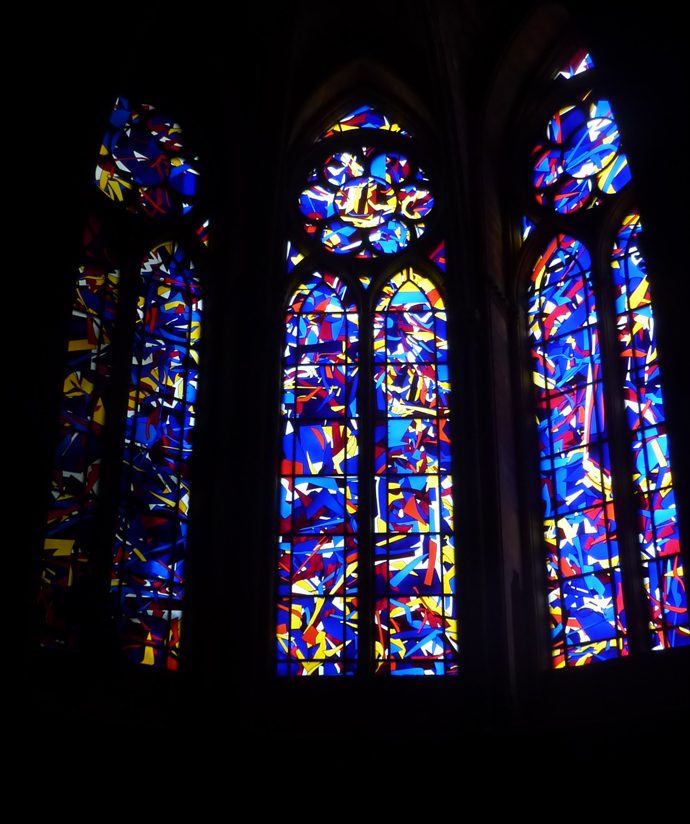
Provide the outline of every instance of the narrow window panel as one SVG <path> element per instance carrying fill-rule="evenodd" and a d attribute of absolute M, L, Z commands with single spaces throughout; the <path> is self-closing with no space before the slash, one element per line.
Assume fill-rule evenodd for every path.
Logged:
<path fill-rule="evenodd" d="M 154 247 L 143 264 L 132 351 L 131 376 L 111 587 L 120 643 L 129 661 L 173 670 L 178 668 L 181 629 L 184 610 L 185 570 L 190 494 L 189 468 L 191 459 L 199 362 L 198 348 L 201 332 L 201 289 L 191 261 L 181 248 L 172 242 Z"/>
<path fill-rule="evenodd" d="M 527 298 L 529 331 L 531 340 L 544 517 L 543 527 L 552 632 L 552 654 L 554 667 L 578 666 L 627 654 L 626 628 L 603 388 L 603 377 L 598 347 L 598 320 L 590 273 L 591 263 L 588 251 L 581 242 L 564 234 L 553 239 L 534 267 Z"/>
<path fill-rule="evenodd" d="M 93 586 L 91 560 L 95 540 L 106 417 L 106 393 L 111 371 L 111 344 L 114 328 L 120 276 L 109 251 L 99 221 L 90 220 L 84 235 L 85 260 L 77 278 L 72 307 L 67 359 L 60 410 L 60 432 L 51 475 L 49 509 L 41 559 L 41 581 L 39 591 L 39 605 L 42 617 L 39 633 L 41 645 L 52 649 L 78 644 L 79 621 L 83 620 L 77 605 L 88 597 L 86 590 Z"/>
<path fill-rule="evenodd" d="M 446 320 L 443 300 L 433 281 L 409 268 L 392 277 L 382 288 L 373 319 L 375 416 L 375 579 L 374 654 L 377 674 L 397 676 L 450 675 L 458 672 L 457 607 L 455 589 L 455 551 L 453 539 L 453 497 L 450 464 L 449 381 L 448 377 Z"/>
<path fill-rule="evenodd" d="M 379 110 L 369 105 L 363 105 L 354 109 L 337 121 L 318 137 L 318 141 L 324 140 L 337 134 L 359 129 L 371 129 L 395 132 L 403 136 L 409 136 L 408 132 L 403 129 L 398 123 Z"/>
<path fill-rule="evenodd" d="M 639 524 L 639 537 L 644 584 L 648 605 L 652 648 L 658 650 L 690 644 L 690 627 L 668 440 L 664 422 L 663 398 L 659 367 L 651 292 L 644 258 L 639 247 L 642 230 L 639 214 L 631 214 L 624 219 L 615 240 L 612 256 L 612 272 L 616 300 L 619 349 L 625 372 L 623 391 L 628 425 L 631 431 L 633 484 L 635 489 Z"/>
<path fill-rule="evenodd" d="M 281 491 L 276 642 L 277 674 L 288 676 L 347 676 L 356 673 L 358 650 L 357 614 L 359 437 L 356 392 L 358 364 L 358 312 L 344 281 L 330 273 L 313 273 L 296 288 L 287 307 L 283 374 Z"/>

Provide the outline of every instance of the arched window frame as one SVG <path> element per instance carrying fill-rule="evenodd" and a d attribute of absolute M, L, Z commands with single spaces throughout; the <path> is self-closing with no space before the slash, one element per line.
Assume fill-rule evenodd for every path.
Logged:
<path fill-rule="evenodd" d="M 358 144 L 377 147 L 390 151 L 403 150 L 419 160 L 430 180 L 436 201 L 435 214 L 428 230 L 417 242 L 393 255 L 383 255 L 363 260 L 327 252 L 317 243 L 311 245 L 295 239 L 302 237 L 297 210 L 291 200 L 305 187 L 308 173 L 314 165 L 314 158 L 323 153 L 323 144 L 317 140 L 312 145 L 313 135 L 322 135 L 325 129 L 364 103 L 401 123 L 414 123 L 417 119 L 396 115 L 401 107 L 391 103 L 391 96 L 375 94 L 369 90 L 348 97 L 339 107 L 325 114 L 322 110 L 305 131 L 306 141 L 293 149 L 294 158 L 290 163 L 292 175 L 285 188 L 289 194 L 285 212 L 290 216 L 286 233 L 291 240 L 288 250 L 289 281 L 284 292 L 285 300 L 289 301 L 295 287 L 311 272 L 332 272 L 343 279 L 356 296 L 360 321 L 360 347 L 364 354 L 360 367 L 369 377 L 373 366 L 371 334 L 375 307 L 382 288 L 392 277 L 410 267 L 428 279 L 444 295 L 445 249 L 442 230 L 442 178 L 437 178 L 435 165 L 426 163 L 423 138 L 419 147 L 415 148 L 418 132 L 413 128 L 414 138 L 401 137 L 387 130 L 363 129 L 358 132 Z M 362 453 L 373 469 L 373 387 L 363 385 L 370 382 L 370 376 L 366 381 L 360 379 L 359 397 L 360 405 L 366 407 Z M 360 637 L 359 674 L 366 678 L 373 673 L 371 646 L 372 642 L 370 621 L 360 619 Z M 373 515 L 373 492 L 374 476 L 367 478 L 366 470 L 359 470 L 366 492 L 360 496 L 360 533 L 369 531 Z M 374 581 L 366 581 L 359 591 L 360 613 L 373 614 Z M 329 153 L 352 144 L 352 131 L 342 136 L 331 137 L 328 142 Z M 367 558 L 360 576 L 366 578 L 373 576 L 373 549 L 369 546 L 366 552 Z M 450 372 L 453 389 L 451 395 L 455 397 L 455 354 L 452 350 Z M 363 288 L 359 277 L 366 271 L 369 283 Z M 450 470 L 454 479 L 458 477 L 454 465 Z M 433 160 L 436 153 L 428 152 L 429 158 Z M 453 328 L 453 320 L 448 320 L 449 327 Z M 446 311 L 454 311 L 445 303 Z M 453 662 L 458 660 L 455 652 Z"/>
<path fill-rule="evenodd" d="M 561 108 L 592 89 L 592 99 L 609 99 L 616 118 L 616 100 L 602 72 L 595 66 L 569 77 L 557 75 L 579 47 L 570 36 L 552 54 L 533 93 L 537 101 L 522 112 L 518 138 L 514 140 L 506 156 L 523 172 L 510 197 L 520 214 L 515 216 L 511 239 L 516 263 L 515 296 L 520 344 L 519 368 L 525 376 L 520 393 L 520 415 L 524 432 L 525 471 L 529 490 L 526 509 L 531 514 L 525 532 L 529 555 L 527 563 L 536 595 L 536 627 L 540 666 L 551 666 L 551 644 L 546 634 L 549 612 L 545 599 L 544 542 L 541 499 L 534 493 L 539 484 L 534 456 L 539 454 L 534 423 L 534 394 L 531 384 L 530 346 L 525 337 L 528 322 L 525 309 L 525 297 L 535 264 L 551 240 L 560 235 L 570 235 L 583 243 L 591 257 L 591 278 L 597 303 L 604 373 L 603 390 L 610 444 L 618 543 L 623 569 L 623 592 L 627 623 L 626 646 L 616 657 L 638 656 L 651 651 L 648 597 L 644 593 L 638 522 L 638 497 L 633 482 L 633 437 L 624 408 L 623 390 L 625 370 L 616 331 L 617 315 L 612 264 L 614 244 L 625 219 L 639 210 L 635 181 L 634 158 L 632 162 L 632 181 L 615 193 L 601 196 L 599 205 L 562 216 L 550 208 L 536 205 L 531 182 L 532 164 L 527 158 L 531 149 L 543 135 L 547 121 Z M 524 231 L 526 217 L 531 225 L 520 240 L 516 237 L 521 218 Z M 647 270 L 654 298 L 654 273 L 648 263 Z M 687 540 L 683 542 L 681 533 L 681 558 L 688 555 Z M 618 123 L 622 136 L 622 148 L 626 150 L 625 130 Z M 674 450 L 672 436 L 669 447 L 673 466 Z M 663 374 L 663 339 L 660 359 Z M 682 511 L 677 515 L 682 529 Z M 592 657 L 586 657 L 580 664 L 589 662 Z M 573 659 L 568 666 L 578 665 Z"/>
<path fill-rule="evenodd" d="M 196 273 L 187 278 L 190 295 L 196 292 L 195 303 L 201 305 L 199 272 L 207 255 L 208 227 L 203 199 L 195 197 L 191 211 L 182 215 L 178 204 L 158 220 L 136 207 L 136 187 L 116 182 L 112 186 L 103 171 L 104 151 L 94 145 L 83 200 L 87 224 L 80 259 L 87 276 L 93 268 L 113 273 L 111 291 L 116 293 L 100 314 L 95 308 L 89 322 L 97 328 L 107 323 L 108 345 L 98 363 L 98 431 L 90 424 L 83 451 L 88 465 L 83 495 L 88 500 L 89 522 L 78 514 L 70 533 L 76 534 L 65 585 L 54 586 L 51 574 L 55 541 L 51 536 L 63 526 L 50 514 L 37 564 L 40 574 L 36 631 L 41 649 L 50 656 L 64 652 L 77 656 L 109 657 L 158 669 L 177 670 L 179 663 L 183 584 L 176 573 L 156 574 L 155 566 L 162 570 L 166 562 L 155 560 L 163 548 L 152 536 L 139 536 L 151 548 L 146 557 L 131 549 L 124 554 L 115 547 L 129 530 L 127 510 L 154 511 L 134 485 L 126 454 L 134 461 L 136 423 L 141 417 L 139 389 L 131 383 L 151 351 L 137 331 L 146 327 L 152 283 L 147 267 L 161 250 L 181 250 L 197 262 Z M 151 105 L 156 116 L 174 124 L 175 101 L 139 95 L 135 93 L 102 100 L 102 121 L 94 131 L 100 138 L 112 132 L 118 111 L 130 103 L 140 111 Z M 65 469 L 58 446 L 52 469 L 51 501 L 60 490 Z M 125 555 L 140 558 L 141 569 L 130 569 L 129 586 L 121 587 Z M 177 568 L 189 545 L 186 536 L 174 551 L 170 569 Z M 69 406 L 67 384 L 63 390 L 61 429 L 65 432 L 64 410 Z M 182 399 L 188 410 L 190 385 L 188 370 Z M 183 126 L 185 163 L 190 158 L 190 142 Z M 136 607 L 126 607 L 127 594 L 135 599 Z M 80 315 L 79 305 L 74 303 L 72 321 Z M 177 461 L 187 475 L 189 460 Z M 67 378 L 74 367 L 68 362 L 64 373 Z M 198 158 L 193 157 L 193 168 L 199 171 Z M 161 409 L 166 401 L 159 395 Z"/>

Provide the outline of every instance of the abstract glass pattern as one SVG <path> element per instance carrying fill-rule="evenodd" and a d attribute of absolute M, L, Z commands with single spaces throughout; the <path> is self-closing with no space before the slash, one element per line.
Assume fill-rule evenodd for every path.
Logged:
<path fill-rule="evenodd" d="M 199 241 L 203 246 L 208 247 L 209 243 L 209 238 L 210 220 L 207 219 L 201 222 L 195 229 L 195 233 Z"/>
<path fill-rule="evenodd" d="M 528 294 L 529 333 L 531 344 L 544 518 L 543 522 L 552 632 L 552 651 L 554 667 L 575 666 L 628 654 L 626 630 L 603 390 L 603 379 L 596 303 L 590 276 L 591 262 L 589 252 L 579 240 L 560 234 L 552 240 L 534 267 Z"/>
<path fill-rule="evenodd" d="M 458 660 L 450 422 L 446 319 L 444 303 L 434 282 L 411 269 L 406 269 L 390 279 L 381 292 L 374 315 L 373 336 L 375 406 L 374 465 L 376 494 L 374 525 L 375 582 L 374 651 L 377 672 L 395 675 L 456 675 Z"/>
<path fill-rule="evenodd" d="M 345 281 L 331 274 L 315 272 L 298 286 L 287 307 L 281 410 L 282 450 L 278 576 L 277 651 L 278 675 L 352 675 L 356 671 L 358 650 L 357 615 L 358 538 L 357 527 L 359 453 L 357 399 L 358 357 L 358 312 Z"/>
<path fill-rule="evenodd" d="M 369 105 L 363 105 L 353 110 L 335 123 L 318 137 L 316 141 L 321 141 L 338 134 L 360 129 L 384 130 L 397 133 L 403 136 L 409 136 L 409 132 L 405 131 L 401 126 L 382 112 Z"/>
<path fill-rule="evenodd" d="M 521 222 L 521 238 L 523 243 L 526 241 L 535 228 L 535 223 L 523 214 Z"/>
<path fill-rule="evenodd" d="M 286 268 L 288 273 L 292 271 L 304 258 L 304 256 L 291 241 L 287 241 L 286 262 Z"/>
<path fill-rule="evenodd" d="M 299 196 L 298 203 L 307 236 L 317 238 L 325 249 L 337 255 L 352 255 L 358 258 L 368 258 L 398 253 L 426 231 L 425 219 L 434 207 L 434 198 L 425 173 L 403 152 L 364 146 L 359 142 L 350 149 L 328 154 L 308 178 L 308 185 Z"/>
<path fill-rule="evenodd" d="M 131 374 L 111 585 L 120 642 L 127 658 L 133 662 L 175 670 L 178 666 L 180 631 L 184 609 L 185 565 L 190 497 L 189 476 L 198 377 L 202 303 L 200 287 L 192 262 L 178 245 L 169 241 L 154 248 L 143 263 L 132 350 Z"/>
<path fill-rule="evenodd" d="M 610 195 L 619 192 L 631 179 L 627 158 L 622 152 L 620 134 L 608 100 L 593 98 L 591 92 L 587 92 L 579 103 L 561 108 L 551 118 L 546 128 L 547 140 L 533 148 L 533 182 L 535 197 L 538 203 L 561 214 L 569 214 L 582 208 L 596 205 L 602 195 Z"/>
<path fill-rule="evenodd" d="M 110 372 L 110 352 L 118 293 L 119 273 L 105 244 L 99 224 L 91 220 L 84 236 L 85 262 L 79 271 L 72 308 L 67 360 L 60 411 L 60 434 L 51 476 L 50 501 L 41 564 L 41 582 L 39 592 L 39 604 L 42 614 L 41 641 L 44 646 L 54 647 L 72 644 L 78 620 L 70 603 L 84 596 L 82 589 L 88 585 L 99 490 L 105 419 L 105 391 Z"/>
<path fill-rule="evenodd" d="M 441 272 L 446 272 L 446 250 L 445 243 L 443 240 L 429 255 L 429 260 L 431 260 Z"/>
<path fill-rule="evenodd" d="M 633 214 L 624 219 L 613 247 L 612 264 L 620 354 L 626 364 L 623 390 L 627 422 L 633 436 L 633 477 L 639 521 L 639 536 L 644 585 L 650 613 L 649 618 L 653 650 L 690 644 L 690 626 L 668 445 L 651 294 L 645 261 L 639 249 L 639 241 L 642 231 L 639 215 Z"/>
<path fill-rule="evenodd" d="M 594 62 L 592 56 L 584 49 L 578 49 L 556 75 L 565 79 L 570 79 L 576 76 L 584 73 L 594 68 Z"/>
<path fill-rule="evenodd" d="M 198 184 L 197 158 L 190 155 L 184 144 L 180 126 L 147 104 L 134 104 L 121 96 L 116 101 L 101 147 L 95 178 L 98 188 L 113 201 L 123 203 L 127 210 L 156 218 L 190 212 L 196 195 Z"/>

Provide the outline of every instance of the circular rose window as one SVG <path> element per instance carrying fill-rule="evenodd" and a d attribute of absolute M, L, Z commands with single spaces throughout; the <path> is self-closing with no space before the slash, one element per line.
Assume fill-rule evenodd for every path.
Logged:
<path fill-rule="evenodd" d="M 336 254 L 349 254 L 362 258 L 395 253 L 405 248 L 412 239 L 421 237 L 426 228 L 424 219 L 435 205 L 426 174 L 398 152 L 383 152 L 372 147 L 363 147 L 359 152 L 337 152 L 326 158 L 320 168 L 314 169 L 308 179 L 309 186 L 299 195 L 299 205 L 305 231 L 309 236 L 318 238 L 327 250 Z"/>

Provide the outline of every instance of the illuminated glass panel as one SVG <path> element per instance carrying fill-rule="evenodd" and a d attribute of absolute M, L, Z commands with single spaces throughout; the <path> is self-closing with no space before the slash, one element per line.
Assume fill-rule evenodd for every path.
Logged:
<path fill-rule="evenodd" d="M 594 68 L 594 61 L 590 54 L 584 49 L 578 49 L 557 74 L 556 76 L 568 79 L 581 74 Z"/>
<path fill-rule="evenodd" d="M 392 277 L 382 290 L 374 315 L 373 334 L 375 409 L 374 453 L 376 498 L 374 523 L 375 597 L 374 631 L 376 671 L 385 675 L 447 675 L 457 673 L 458 655 L 450 422 L 446 316 L 443 300 L 434 282 L 409 268 Z"/>
<path fill-rule="evenodd" d="M 369 258 L 397 253 L 406 248 L 411 241 L 422 236 L 426 228 L 425 220 L 434 207 L 434 197 L 424 171 L 402 152 L 358 144 L 349 150 L 327 155 L 308 177 L 307 185 L 297 200 L 307 237 L 317 238 L 325 249 L 336 255 L 351 255 L 358 258 Z"/>
<path fill-rule="evenodd" d="M 287 244 L 286 257 L 286 269 L 289 274 L 304 258 L 304 256 L 292 242 L 288 240 Z"/>
<path fill-rule="evenodd" d="M 105 416 L 105 393 L 110 371 L 110 351 L 118 292 L 119 274 L 106 247 L 98 223 L 91 221 L 84 236 L 85 262 L 79 271 L 72 307 L 68 352 L 60 411 L 60 433 L 51 476 L 49 509 L 41 563 L 39 602 L 42 615 L 41 643 L 51 648 L 73 643 L 75 611 L 70 604 L 84 597 L 83 586 L 88 586 L 89 565 L 94 537 L 96 511 L 98 502 Z"/>
<path fill-rule="evenodd" d="M 535 228 L 535 223 L 528 218 L 529 217 L 522 215 L 521 227 L 522 225 L 521 234 L 522 242 L 526 241 L 527 239 Z"/>
<path fill-rule="evenodd" d="M 200 285 L 191 261 L 176 243 L 163 243 L 152 250 L 143 264 L 132 349 L 131 381 L 128 404 L 112 578 L 112 589 L 120 643 L 128 659 L 137 663 L 177 670 L 182 618 L 184 609 L 185 565 L 190 492 L 189 475 L 197 389 L 202 306 Z"/>
<path fill-rule="evenodd" d="M 633 480 L 639 517 L 639 536 L 653 648 L 659 649 L 690 644 L 690 626 L 676 513 L 676 507 L 667 437 L 651 295 L 645 262 L 638 245 L 642 231 L 639 216 L 634 214 L 625 218 L 614 244 L 612 262 L 620 353 L 625 363 L 624 396 L 627 421 L 633 436 Z"/>
<path fill-rule="evenodd" d="M 608 100 L 594 99 L 589 91 L 582 97 L 581 102 L 561 108 L 551 118 L 546 129 L 546 141 L 533 148 L 533 182 L 535 197 L 538 203 L 561 214 L 569 214 L 583 208 L 596 205 L 602 196 L 619 192 L 631 179 L 627 158 L 622 151 L 619 131 Z"/>
<path fill-rule="evenodd" d="M 353 110 L 335 123 L 318 137 L 316 141 L 321 141 L 338 134 L 360 129 L 369 129 L 395 132 L 403 136 L 409 136 L 408 132 L 404 130 L 401 126 L 382 112 L 368 105 L 363 105 Z"/>
<path fill-rule="evenodd" d="M 435 249 L 428 256 L 431 261 L 438 267 L 440 271 L 445 272 L 446 270 L 446 251 L 445 242 L 441 241 Z"/>
<path fill-rule="evenodd" d="M 553 665 L 557 667 L 582 665 L 627 654 L 626 628 L 603 392 L 603 380 L 596 304 L 590 277 L 591 259 L 583 243 L 564 234 L 553 239 L 534 267 L 528 295 L 529 336 L 531 342 L 544 517 L 543 523 L 552 633 Z"/>
<path fill-rule="evenodd" d="M 121 96 L 116 101 L 101 147 L 95 178 L 98 188 L 113 201 L 122 203 L 129 211 L 157 218 L 190 211 L 197 193 L 198 173 L 195 167 L 197 158 L 189 155 L 183 140 L 180 126 L 147 104 L 134 104 Z"/>
<path fill-rule="evenodd" d="M 195 233 L 199 241 L 207 248 L 209 244 L 209 237 L 210 221 L 207 219 L 200 223 L 195 229 Z"/>
<path fill-rule="evenodd" d="M 358 373 L 358 311 L 343 280 L 330 273 L 314 273 L 296 289 L 287 307 L 281 408 L 282 452 L 278 570 L 277 639 L 277 674 L 297 676 L 315 675 L 334 676 L 354 674 L 357 666 L 357 586 L 358 564 L 357 524 L 359 452 L 356 390 Z"/>

